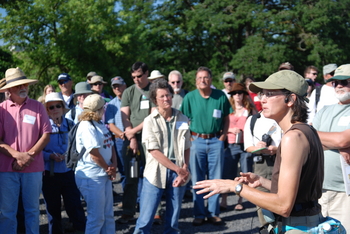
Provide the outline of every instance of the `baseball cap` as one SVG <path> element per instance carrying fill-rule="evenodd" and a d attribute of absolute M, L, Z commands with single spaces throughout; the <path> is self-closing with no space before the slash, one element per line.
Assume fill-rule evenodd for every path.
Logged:
<path fill-rule="evenodd" d="M 302 97 L 306 100 L 306 96 L 308 87 L 307 83 L 303 77 L 297 73 L 291 70 L 281 70 L 269 76 L 265 81 L 261 82 L 254 82 L 249 85 L 249 90 L 250 90 L 255 93 L 261 92 L 263 88 L 264 89 L 285 89 L 290 91 Z"/>
<path fill-rule="evenodd" d="M 328 64 L 324 66 L 323 69 L 323 75 L 329 74 L 337 69 L 337 64 Z"/>
<path fill-rule="evenodd" d="M 336 69 L 333 77 L 327 80 L 327 82 L 329 82 L 335 80 L 343 80 L 350 79 L 350 64 L 345 64 L 343 65 L 342 65 Z"/>
<path fill-rule="evenodd" d="M 119 76 L 117 76 L 111 79 L 111 86 L 115 85 L 113 84 L 117 84 L 124 85 L 125 83 L 125 82 L 123 78 Z"/>
<path fill-rule="evenodd" d="M 94 112 L 98 110 L 104 106 L 105 102 L 105 100 L 98 94 L 90 94 L 92 95 L 87 96 L 84 101 L 83 103 L 83 107 L 84 111 L 86 109 Z"/>
<path fill-rule="evenodd" d="M 58 77 L 58 81 L 63 80 L 71 80 L 71 78 L 69 74 L 67 73 L 61 73 Z"/>
<path fill-rule="evenodd" d="M 235 74 L 232 72 L 226 72 L 225 74 L 224 72 L 223 79 L 224 80 L 225 80 L 229 78 L 234 79 L 235 79 Z"/>
<path fill-rule="evenodd" d="M 278 71 L 283 70 L 294 70 L 294 66 L 289 62 L 285 62 L 281 64 L 280 65 L 278 69 Z"/>

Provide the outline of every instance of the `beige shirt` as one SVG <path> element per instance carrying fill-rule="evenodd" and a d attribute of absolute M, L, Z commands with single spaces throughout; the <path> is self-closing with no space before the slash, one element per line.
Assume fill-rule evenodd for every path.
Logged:
<path fill-rule="evenodd" d="M 159 150 L 167 157 L 169 148 L 168 141 L 168 134 L 173 134 L 174 146 L 174 154 L 176 158 L 176 166 L 182 167 L 184 163 L 184 151 L 190 148 L 191 146 L 189 126 L 189 119 L 179 111 L 173 108 L 173 115 L 175 116 L 173 128 L 171 133 L 168 133 L 165 120 L 159 113 L 157 109 L 144 119 L 142 135 L 142 143 L 145 148 L 146 162 L 144 173 L 144 177 L 154 186 L 164 189 L 166 186 L 167 173 L 167 168 L 158 162 L 149 152 L 149 150 Z"/>

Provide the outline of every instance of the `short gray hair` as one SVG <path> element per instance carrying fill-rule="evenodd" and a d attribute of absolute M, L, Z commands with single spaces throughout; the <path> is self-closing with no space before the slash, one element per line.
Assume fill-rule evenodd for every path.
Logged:
<path fill-rule="evenodd" d="M 179 76 L 182 81 L 183 79 L 182 75 L 178 70 L 174 70 L 170 72 L 168 76 L 168 81 L 170 78 L 170 77 L 172 74 L 177 75 Z"/>

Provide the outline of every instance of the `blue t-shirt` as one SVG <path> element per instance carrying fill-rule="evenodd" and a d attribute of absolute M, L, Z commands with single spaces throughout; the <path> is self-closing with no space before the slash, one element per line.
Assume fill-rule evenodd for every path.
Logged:
<path fill-rule="evenodd" d="M 121 105 L 121 100 L 117 97 L 116 97 L 108 103 L 105 113 L 105 123 L 108 124 L 112 123 L 122 131 L 124 131 L 124 127 L 123 125 L 121 113 L 120 109 Z"/>

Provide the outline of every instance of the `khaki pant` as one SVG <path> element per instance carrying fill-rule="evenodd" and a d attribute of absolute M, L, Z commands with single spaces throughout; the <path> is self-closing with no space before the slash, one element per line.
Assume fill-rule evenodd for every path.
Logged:
<path fill-rule="evenodd" d="M 345 192 L 340 192 L 328 190 L 323 190 L 322 196 L 319 200 L 319 204 L 321 205 L 322 209 L 322 213 L 324 217 L 329 216 L 340 221 L 348 233 L 350 233 L 350 196 L 347 196 Z"/>

